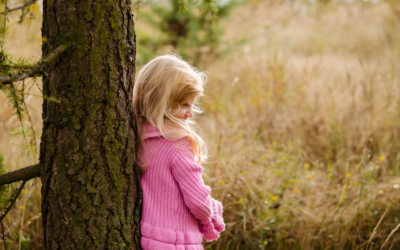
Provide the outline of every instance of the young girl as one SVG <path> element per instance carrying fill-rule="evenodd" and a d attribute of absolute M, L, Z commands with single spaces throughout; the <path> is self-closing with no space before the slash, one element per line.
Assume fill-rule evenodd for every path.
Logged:
<path fill-rule="evenodd" d="M 219 233 L 225 229 L 222 213 L 222 204 L 209 196 L 211 188 L 204 184 L 202 177 L 202 168 L 200 164 L 205 161 L 206 153 L 205 144 L 201 137 L 194 132 L 190 126 L 195 123 L 190 120 L 194 112 L 200 111 L 197 107 L 198 98 L 202 95 L 206 78 L 204 73 L 200 73 L 186 62 L 173 55 L 163 55 L 152 60 L 141 69 L 136 81 L 133 92 L 133 104 L 139 126 L 139 133 L 141 144 L 139 150 L 140 160 L 143 171 L 141 181 L 143 192 L 143 204 L 141 226 L 141 245 L 144 250 L 202 250 L 202 234 L 208 242 L 219 238 Z"/>

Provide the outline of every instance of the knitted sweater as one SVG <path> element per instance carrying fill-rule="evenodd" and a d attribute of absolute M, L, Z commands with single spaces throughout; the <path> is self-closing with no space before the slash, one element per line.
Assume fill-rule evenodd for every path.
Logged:
<path fill-rule="evenodd" d="M 187 138 L 174 141 L 168 140 L 162 137 L 158 129 L 148 124 L 143 125 L 145 146 L 142 155 L 144 166 L 147 170 L 142 174 L 141 181 L 143 192 L 143 202 L 142 219 L 140 224 L 141 230 L 141 245 L 144 250 L 202 250 L 202 234 L 208 242 L 219 238 L 219 233 L 226 228 L 222 216 L 222 203 L 210 197 L 211 188 L 204 184 L 202 177 L 202 167 L 194 162 L 194 156 L 191 144 Z"/>

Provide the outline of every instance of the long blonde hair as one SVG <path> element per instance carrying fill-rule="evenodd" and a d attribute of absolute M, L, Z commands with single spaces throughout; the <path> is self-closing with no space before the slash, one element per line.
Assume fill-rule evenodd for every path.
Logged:
<path fill-rule="evenodd" d="M 142 123 L 146 122 L 159 129 L 161 135 L 167 139 L 174 140 L 186 137 L 191 141 L 196 162 L 200 164 L 205 161 L 207 155 L 207 151 L 205 143 L 201 137 L 193 131 L 192 126 L 196 124 L 190 118 L 185 122 L 173 116 L 172 111 L 174 104 L 178 104 L 191 97 L 196 96 L 195 101 L 192 105 L 194 114 L 202 112 L 199 106 L 199 98 L 203 95 L 205 82 L 207 80 L 205 72 L 199 72 L 193 67 L 176 55 L 163 55 L 155 58 L 149 62 L 140 70 L 135 83 L 133 91 L 133 106 L 139 131 L 138 132 L 140 144 L 138 150 L 139 160 L 141 160 L 142 152 L 144 147 L 143 138 Z M 174 134 L 166 133 L 169 128 L 173 128 Z"/>

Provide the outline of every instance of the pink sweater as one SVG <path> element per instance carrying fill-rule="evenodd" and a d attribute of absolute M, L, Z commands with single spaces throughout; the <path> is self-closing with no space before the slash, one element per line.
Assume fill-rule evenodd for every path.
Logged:
<path fill-rule="evenodd" d="M 141 182 L 143 190 L 143 200 L 142 219 L 140 224 L 141 230 L 141 245 L 144 250 L 202 250 L 202 234 L 208 242 L 219 238 L 219 233 L 225 229 L 222 213 L 222 203 L 210 197 L 211 188 L 204 184 L 202 177 L 202 167 L 194 162 L 194 156 L 189 140 L 185 138 L 175 141 L 168 140 L 162 137 L 158 129 L 146 123 L 143 127 L 145 144 L 143 156 L 147 169 L 141 178 Z"/>

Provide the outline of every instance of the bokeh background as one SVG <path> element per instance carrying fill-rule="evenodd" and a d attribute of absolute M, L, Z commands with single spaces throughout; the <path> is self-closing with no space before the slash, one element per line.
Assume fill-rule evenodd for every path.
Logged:
<path fill-rule="evenodd" d="M 204 245 L 208 249 L 366 249 L 369 238 L 374 235 L 368 249 L 380 249 L 385 242 L 384 249 L 400 249 L 400 233 L 395 231 L 400 221 L 400 0 L 351 1 L 317 0 L 264 0 L 218 1 L 220 11 L 216 20 L 189 0 L 186 12 L 180 12 L 179 0 L 147 1 L 131 5 L 135 13 L 137 40 L 137 63 L 139 67 L 158 54 L 175 52 L 209 76 L 203 105 L 204 113 L 195 119 L 199 125 L 196 129 L 207 143 L 210 157 L 204 168 L 204 182 L 212 188 L 212 196 L 224 203 L 224 218 L 227 225 L 219 240 Z M 4 221 L 5 239 L 10 242 L 15 241 L 13 249 L 42 249 L 41 219 L 28 220 L 40 213 L 40 179 L 29 183 Z M 21 125 L 15 117 L 15 110 L 8 106 L 5 94 L 0 91 L 0 151 L 6 171 L 12 171 L 38 162 L 38 156 L 27 144 L 19 132 Z M 41 57 L 41 3 L 37 2 L 20 24 L 20 13 L 15 12 L 7 25 L 9 29 L 5 41 L 5 49 L 17 58 L 37 60 Z M 26 101 L 29 114 L 25 120 L 29 140 L 39 145 L 41 130 L 41 80 L 26 82 Z M 374 229 L 387 209 L 385 215 L 374 234 Z M 18 6 L 19 1 L 10 2 Z"/>

